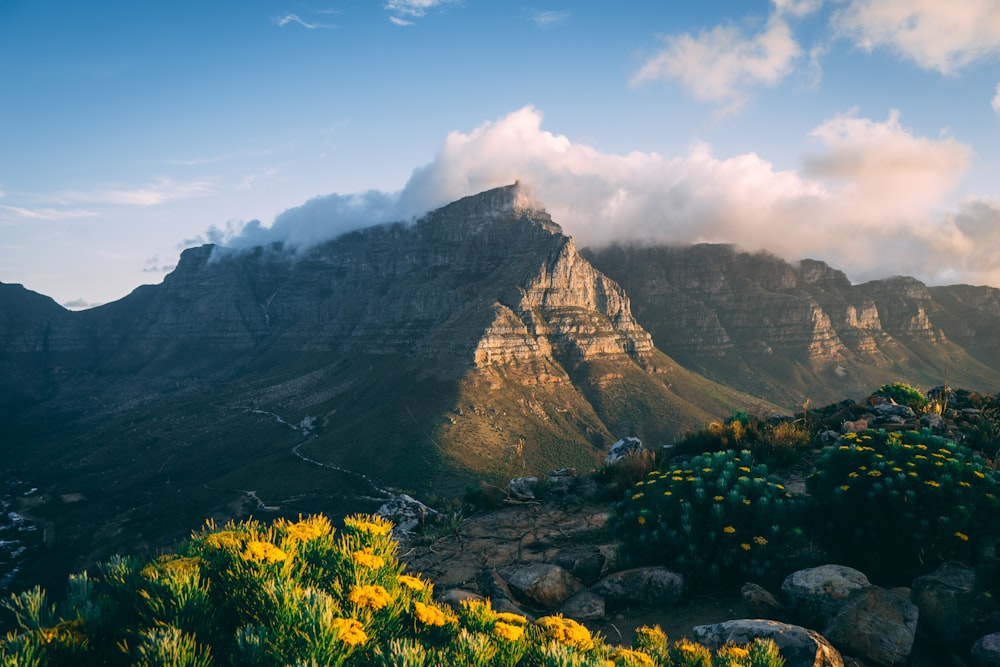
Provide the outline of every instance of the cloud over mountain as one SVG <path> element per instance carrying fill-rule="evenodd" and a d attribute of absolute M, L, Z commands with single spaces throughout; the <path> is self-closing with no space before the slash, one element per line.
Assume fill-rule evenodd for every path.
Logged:
<path fill-rule="evenodd" d="M 609 154 L 542 129 L 542 113 L 528 106 L 467 132 L 451 132 L 433 161 L 415 170 L 401 192 L 323 195 L 279 215 L 269 227 L 255 221 L 241 227 L 210 231 L 209 239 L 238 247 L 280 240 L 302 247 L 373 223 L 411 219 L 458 198 L 517 180 L 527 185 L 552 215 L 582 245 L 602 245 L 614 242 L 656 242 L 663 243 L 728 242 L 750 250 L 765 249 L 791 260 L 811 257 L 828 260 L 858 280 L 897 274 L 909 274 L 930 282 L 967 280 L 1000 285 L 1000 253 L 986 252 L 982 244 L 1000 245 L 995 240 L 1000 204 L 986 200 L 963 203 L 957 211 L 946 209 L 969 165 L 971 149 L 953 138 L 919 138 L 901 124 L 898 111 L 882 122 L 847 114 L 826 120 L 811 132 L 820 149 L 804 158 L 801 171 L 783 171 L 754 153 L 718 158 L 707 144 L 693 144 L 684 155 L 669 157 L 653 153 Z"/>

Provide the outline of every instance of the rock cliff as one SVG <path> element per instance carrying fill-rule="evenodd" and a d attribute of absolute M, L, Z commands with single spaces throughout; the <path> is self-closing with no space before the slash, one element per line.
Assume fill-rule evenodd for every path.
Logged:
<path fill-rule="evenodd" d="M 887 382 L 900 380 L 927 388 L 943 383 L 992 390 L 1000 386 L 1000 347 L 995 327 L 1000 321 L 1000 290 L 970 286 L 928 287 L 913 278 L 897 277 L 854 285 L 841 272 L 820 261 L 806 259 L 794 265 L 765 253 L 747 253 L 727 245 L 699 245 L 688 247 L 616 247 L 584 251 L 584 255 L 599 269 L 622 285 L 631 298 L 636 319 L 651 333 L 655 346 L 685 365 L 717 380 L 780 403 L 810 399 L 823 404 L 868 391 Z"/>

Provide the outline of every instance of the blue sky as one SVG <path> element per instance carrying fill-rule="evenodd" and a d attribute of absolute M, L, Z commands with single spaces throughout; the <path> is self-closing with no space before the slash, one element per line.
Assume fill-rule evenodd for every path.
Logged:
<path fill-rule="evenodd" d="M 144 283 L 159 283 L 184 247 L 210 240 L 237 246 L 275 239 L 300 247 L 385 218 L 407 219 L 458 197 L 521 179 L 580 246 L 614 241 L 731 242 L 788 258 L 817 257 L 845 270 L 853 281 L 904 273 L 934 283 L 1000 284 L 1000 6 L 993 0 L 743 0 L 703 3 L 649 1 L 512 3 L 493 0 L 440 0 L 157 2 L 6 0 L 0 4 L 0 282 L 16 282 L 75 307 L 112 301 Z"/>

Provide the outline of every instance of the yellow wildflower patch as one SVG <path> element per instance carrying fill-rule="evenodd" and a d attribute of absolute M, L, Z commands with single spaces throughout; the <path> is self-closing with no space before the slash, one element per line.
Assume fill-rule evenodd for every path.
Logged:
<path fill-rule="evenodd" d="M 355 564 L 372 569 L 378 569 L 384 566 L 385 562 L 384 558 L 373 553 L 371 549 L 367 549 L 360 551 L 356 551 L 352 553 L 352 559 Z"/>
<path fill-rule="evenodd" d="M 724 533 L 728 534 L 732 534 L 736 532 L 736 531 L 735 527 L 731 525 L 728 525 L 723 528 Z"/>
<path fill-rule="evenodd" d="M 370 608 L 368 609 L 378 610 L 388 606 L 392 599 L 391 595 L 381 586 L 377 585 L 357 585 L 352 587 L 348 595 L 348 600 L 357 607 Z"/>
<path fill-rule="evenodd" d="M 287 559 L 288 555 L 278 547 L 269 542 L 257 540 L 254 540 L 247 543 L 246 548 L 242 555 L 244 560 L 262 563 L 275 563 L 283 561 Z"/>
<path fill-rule="evenodd" d="M 536 621 L 536 625 L 541 629 L 547 638 L 583 650 L 589 650 L 593 648 L 593 640 L 588 629 L 576 621 L 558 614 L 541 618 Z"/>
<path fill-rule="evenodd" d="M 397 575 L 397 582 L 404 587 L 414 591 L 422 591 L 427 587 L 426 583 L 420 578 L 408 575 Z"/>
<path fill-rule="evenodd" d="M 379 516 L 357 515 L 345 517 L 344 522 L 345 530 L 355 533 L 366 534 L 376 536 L 385 536 L 391 533 L 393 527 L 393 523 Z"/>
<path fill-rule="evenodd" d="M 338 640 L 350 646 L 357 646 L 366 643 L 368 638 L 363 626 L 358 620 L 351 618 L 336 618 L 331 621 L 331 625 L 336 631 Z"/>
<path fill-rule="evenodd" d="M 493 632 L 494 636 L 510 642 L 518 641 L 524 635 L 524 626 L 503 622 L 499 622 L 494 625 Z"/>
<path fill-rule="evenodd" d="M 423 624 L 429 626 L 439 627 L 443 626 L 448 622 L 449 618 L 441 608 L 431 604 L 426 604 L 419 601 L 414 601 L 414 614 L 417 620 Z"/>

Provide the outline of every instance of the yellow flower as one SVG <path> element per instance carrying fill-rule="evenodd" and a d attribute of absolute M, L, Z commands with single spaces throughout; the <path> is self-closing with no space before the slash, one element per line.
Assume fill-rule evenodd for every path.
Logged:
<path fill-rule="evenodd" d="M 640 525 L 644 525 L 646 523 L 646 519 L 644 515 L 640 515 L 637 520 Z"/>
<path fill-rule="evenodd" d="M 351 532 L 371 535 L 376 536 L 385 536 L 391 533 L 393 527 L 393 523 L 379 516 L 357 515 L 345 517 L 344 522 L 345 528 Z"/>
<path fill-rule="evenodd" d="M 974 470 L 973 473 L 977 478 L 984 479 L 986 475 L 982 472 L 978 470 Z"/>
<path fill-rule="evenodd" d="M 743 550 L 747 551 L 751 550 L 751 545 L 748 543 L 741 543 L 740 546 Z"/>
<path fill-rule="evenodd" d="M 649 656 L 642 652 L 630 649 L 623 648 L 619 648 L 614 651 L 612 655 L 616 662 L 612 664 L 620 664 L 626 667 L 656 667 L 656 662 Z"/>
<path fill-rule="evenodd" d="M 848 476 L 850 478 L 856 478 L 858 477 L 858 473 L 856 471 L 852 471 Z"/>
<path fill-rule="evenodd" d="M 235 531 L 220 531 L 208 535 L 205 539 L 205 544 L 212 548 L 222 550 L 230 550 L 234 551 L 243 547 L 242 534 Z"/>
<path fill-rule="evenodd" d="M 644 497 L 644 493 L 640 492 L 641 493 L 634 494 L 631 499 L 634 500 L 638 500 Z"/>
<path fill-rule="evenodd" d="M 357 646 L 366 642 L 368 638 L 363 626 L 358 620 L 351 618 L 336 618 L 331 621 L 331 625 L 337 632 L 337 639 L 350 646 Z"/>
<path fill-rule="evenodd" d="M 742 502 L 743 504 L 748 506 L 752 504 L 751 500 L 749 499 L 743 499 Z"/>
<path fill-rule="evenodd" d="M 738 468 L 739 470 L 750 474 L 751 470 L 749 467 L 745 466 L 742 466 Z"/>
<path fill-rule="evenodd" d="M 672 495 L 672 491 L 669 491 L 664 492 L 663 496 L 668 497 Z"/>
<path fill-rule="evenodd" d="M 962 487 L 967 488 L 971 488 L 971 484 L 965 481 L 960 481 L 959 484 Z"/>
<path fill-rule="evenodd" d="M 967 541 L 969 540 L 969 536 L 968 535 L 961 532 L 956 532 L 955 531 L 954 536 L 963 541 Z"/>
<path fill-rule="evenodd" d="M 242 555 L 244 560 L 265 563 L 274 563 L 283 561 L 287 559 L 287 554 L 279 548 L 270 542 L 253 540 L 247 543 L 246 548 Z"/>
<path fill-rule="evenodd" d="M 845 484 L 840 486 L 840 490 L 845 492 L 849 490 L 850 488 L 850 486 Z"/>
<path fill-rule="evenodd" d="M 724 497 L 720 495 L 718 495 L 713 498 L 715 502 L 720 502 L 724 500 Z"/>
<path fill-rule="evenodd" d="M 423 591 L 426 587 L 426 583 L 417 577 L 406 575 L 398 575 L 397 578 L 398 583 L 407 588 L 414 591 Z"/>
<path fill-rule="evenodd" d="M 732 534 L 736 532 L 736 530 L 734 526 L 730 525 L 724 527 L 723 531 L 727 534 Z"/>
<path fill-rule="evenodd" d="M 382 586 L 376 585 L 357 585 L 352 587 L 348 595 L 348 600 L 356 606 L 377 610 L 386 607 L 392 601 L 392 597 Z"/>
<path fill-rule="evenodd" d="M 878 470 L 872 470 L 867 473 L 869 475 L 867 476 L 878 477 L 882 475 L 882 473 Z"/>
<path fill-rule="evenodd" d="M 937 481 L 933 480 L 930 480 L 925 482 L 926 485 L 936 488 L 938 488 L 941 486 Z"/>
<path fill-rule="evenodd" d="M 524 627 L 520 625 L 516 625 L 504 622 L 498 622 L 494 625 L 493 634 L 497 637 L 507 641 L 513 642 L 518 640 L 524 635 Z"/>
<path fill-rule="evenodd" d="M 385 561 L 382 557 L 375 554 L 369 549 L 367 549 L 360 551 L 352 552 L 352 560 L 360 566 L 372 569 L 377 569 L 382 567 L 385 565 Z"/>
<path fill-rule="evenodd" d="M 419 601 L 414 601 L 414 610 L 415 616 L 419 621 L 425 625 L 438 627 L 443 626 L 449 621 L 448 617 L 442 609 L 434 605 L 425 604 Z"/>
<path fill-rule="evenodd" d="M 525 616 L 519 614 L 508 612 L 496 612 L 496 620 L 510 624 L 523 625 L 527 624 L 528 620 Z"/>
<path fill-rule="evenodd" d="M 543 632 L 547 638 L 586 651 L 593 649 L 593 640 L 588 629 L 573 619 L 565 618 L 559 614 L 543 617 L 537 620 L 536 624 Z"/>
<path fill-rule="evenodd" d="M 752 539 L 756 544 L 760 546 L 764 546 L 768 544 L 768 540 L 762 536 L 756 536 Z"/>
<path fill-rule="evenodd" d="M 278 524 L 286 537 L 301 542 L 307 542 L 332 532 L 332 529 L 327 518 L 323 516 L 316 516 L 293 523 L 280 523 Z"/>

